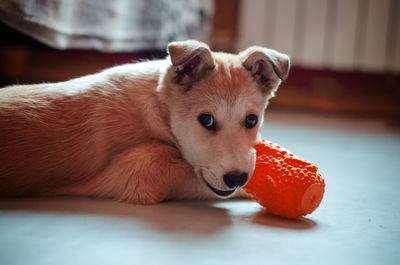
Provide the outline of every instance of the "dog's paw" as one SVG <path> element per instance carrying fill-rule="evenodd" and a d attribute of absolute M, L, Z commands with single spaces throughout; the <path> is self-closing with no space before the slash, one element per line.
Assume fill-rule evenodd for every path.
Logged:
<path fill-rule="evenodd" d="M 235 193 L 234 198 L 249 199 L 251 199 L 251 195 L 247 193 L 244 189 L 240 188 L 241 189 L 237 189 L 239 190 Z"/>

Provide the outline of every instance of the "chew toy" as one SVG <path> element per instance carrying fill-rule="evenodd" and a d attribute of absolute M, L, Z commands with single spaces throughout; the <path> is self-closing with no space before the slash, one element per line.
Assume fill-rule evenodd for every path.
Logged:
<path fill-rule="evenodd" d="M 284 148 L 274 143 L 263 140 L 255 145 L 257 155 L 255 171 L 252 177 L 248 183 L 244 188 L 258 203 L 265 207 L 268 212 L 288 218 L 298 218 L 311 213 L 318 207 L 323 197 L 325 185 L 324 179 L 317 172 L 318 168 L 310 162 L 296 156 L 292 153 Z"/>

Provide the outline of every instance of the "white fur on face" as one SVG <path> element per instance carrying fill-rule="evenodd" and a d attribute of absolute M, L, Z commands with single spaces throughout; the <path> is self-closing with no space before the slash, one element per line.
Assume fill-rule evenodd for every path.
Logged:
<path fill-rule="evenodd" d="M 223 176 L 232 171 L 247 173 L 250 179 L 254 171 L 256 154 L 253 147 L 257 139 L 259 126 L 262 124 L 264 110 L 267 102 L 259 90 L 254 84 L 250 83 L 235 95 L 226 96 L 226 93 L 211 93 L 204 87 L 195 87 L 190 91 L 191 95 L 186 95 L 191 99 L 190 103 L 186 103 L 186 111 L 182 110 L 171 114 L 171 126 L 174 134 L 178 140 L 180 149 L 184 157 L 194 168 L 197 176 L 205 185 L 209 185 L 216 189 L 224 191 L 233 190 L 224 183 Z M 204 113 L 213 115 L 216 125 L 216 130 L 212 131 L 208 130 L 201 125 L 198 120 L 198 116 Z M 258 118 L 257 126 L 251 129 L 245 128 L 245 120 L 248 114 L 255 114 Z M 177 102 L 178 107 L 181 104 Z"/>
<path fill-rule="evenodd" d="M 191 163 L 195 166 L 196 172 L 201 171 L 201 175 L 208 184 L 219 190 L 230 190 L 231 188 L 227 187 L 223 180 L 223 176 L 228 173 L 234 171 L 246 173 L 251 176 L 254 170 L 255 160 L 255 151 L 253 147 L 256 141 L 259 125 L 251 129 L 245 128 L 245 120 L 247 115 L 254 114 L 258 116 L 261 122 L 263 113 L 263 106 L 255 108 L 254 99 L 244 94 L 243 97 L 239 97 L 236 102 L 221 101 L 219 105 L 213 110 L 206 110 L 200 111 L 212 114 L 216 122 L 216 131 L 208 131 L 200 125 L 193 134 L 198 147 L 193 146 L 191 150 L 189 150 Z"/>

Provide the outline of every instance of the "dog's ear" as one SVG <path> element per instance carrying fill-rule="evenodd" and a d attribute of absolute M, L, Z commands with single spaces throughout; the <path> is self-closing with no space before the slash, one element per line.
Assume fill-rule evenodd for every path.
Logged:
<path fill-rule="evenodd" d="M 210 50 L 208 46 L 204 43 L 198 41 L 192 40 L 177 42 L 173 42 L 168 45 L 168 51 L 172 64 L 172 73 L 174 82 L 178 84 L 185 85 L 188 89 L 194 83 L 206 75 L 208 71 L 212 70 L 215 66 L 215 62 Z"/>
<path fill-rule="evenodd" d="M 262 89 L 266 93 L 270 92 L 280 84 L 280 80 L 285 81 L 288 75 L 290 67 L 290 59 L 288 55 L 278 52 L 272 49 L 254 46 L 247 49 L 238 54 L 241 60 L 243 65 L 250 73 L 252 77 Z"/>

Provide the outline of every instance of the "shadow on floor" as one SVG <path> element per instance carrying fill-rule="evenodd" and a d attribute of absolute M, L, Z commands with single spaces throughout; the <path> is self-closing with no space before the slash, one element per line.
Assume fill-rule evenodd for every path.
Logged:
<path fill-rule="evenodd" d="M 27 222 L 32 218 L 49 215 L 62 218 L 66 216 L 80 216 L 90 218 L 94 218 L 111 219 L 117 222 L 126 221 L 136 223 L 148 229 L 152 229 L 167 234 L 179 234 L 205 236 L 216 234 L 237 222 L 255 224 L 269 228 L 275 228 L 301 230 L 310 229 L 316 226 L 316 223 L 306 218 L 291 220 L 269 214 L 254 202 L 250 201 L 223 201 L 223 207 L 219 206 L 221 203 L 213 201 L 197 202 L 168 202 L 155 205 L 135 205 L 108 200 L 77 197 L 37 197 L 33 198 L 4 198 L 0 199 L 0 211 L 4 214 L 12 215 L 24 214 L 28 215 Z"/>
<path fill-rule="evenodd" d="M 315 228 L 317 225 L 317 223 L 310 219 L 305 217 L 294 219 L 289 219 L 277 216 L 269 213 L 265 210 L 261 210 L 255 214 L 253 219 L 253 223 L 260 225 L 278 228 L 284 229 L 301 230 L 305 230 Z"/>
<path fill-rule="evenodd" d="M 27 222 L 29 222 L 29 215 L 33 217 L 50 215 L 62 218 L 66 216 L 84 217 L 91 218 L 111 219 L 116 222 L 130 222 L 138 225 L 144 228 L 157 230 L 163 233 L 205 235 L 211 235 L 216 233 L 223 228 L 231 225 L 231 219 L 226 210 L 214 207 L 206 203 L 179 203 L 171 202 L 154 205 L 133 205 L 109 200 L 74 197 L 41 197 L 39 198 L 4 198 L 0 199 L 0 212 L 3 214 L 13 215 L 24 214 L 28 214 Z"/>

